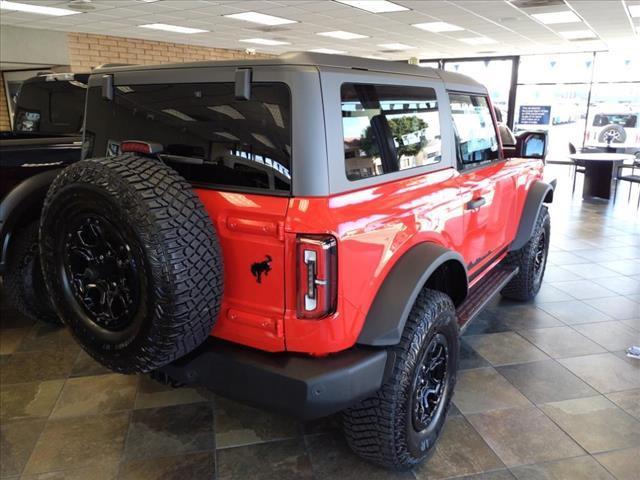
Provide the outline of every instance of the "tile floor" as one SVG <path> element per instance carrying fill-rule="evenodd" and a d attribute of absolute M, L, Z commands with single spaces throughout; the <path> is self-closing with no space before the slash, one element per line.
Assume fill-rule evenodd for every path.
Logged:
<path fill-rule="evenodd" d="M 66 331 L 26 320 L 2 304 L 0 312 L 0 382 L 1 478 L 30 480 L 175 479 L 213 478 L 216 468 L 220 479 L 439 479 L 444 478 L 487 479 L 640 479 L 640 361 L 627 359 L 622 351 L 632 343 L 640 344 L 640 213 L 622 191 L 614 208 L 605 202 L 583 203 L 578 194 L 572 199 L 560 189 L 552 209 L 552 248 L 545 283 L 536 301 L 524 305 L 497 300 L 464 332 L 461 368 L 453 409 L 431 460 L 413 471 L 395 475 L 365 463 L 349 452 L 339 432 L 339 419 L 335 417 L 305 424 L 243 406 L 195 388 L 170 390 L 144 377 L 112 375 L 79 350 Z M 558 169 L 561 184 L 570 184 L 565 171 Z"/>

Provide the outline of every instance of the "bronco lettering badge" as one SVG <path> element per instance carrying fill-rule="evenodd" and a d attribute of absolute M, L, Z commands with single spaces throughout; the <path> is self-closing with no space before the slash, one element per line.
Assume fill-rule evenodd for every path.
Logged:
<path fill-rule="evenodd" d="M 271 255 L 266 255 L 264 260 L 260 262 L 256 262 L 251 265 L 251 271 L 252 275 L 256 278 L 257 283 L 261 283 L 262 274 L 267 275 L 271 270 L 270 264 L 272 260 Z"/>

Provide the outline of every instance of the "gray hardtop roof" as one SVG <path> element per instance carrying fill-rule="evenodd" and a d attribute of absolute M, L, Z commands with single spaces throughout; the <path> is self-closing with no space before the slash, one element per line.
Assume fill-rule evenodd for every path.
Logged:
<path fill-rule="evenodd" d="M 453 83 L 457 85 L 483 86 L 478 82 L 467 76 L 452 72 L 400 62 L 372 59 L 341 55 L 326 54 L 307 52 L 290 52 L 270 59 L 209 61 L 150 65 L 141 65 L 97 68 L 91 73 L 109 73 L 133 71 L 190 68 L 223 67 L 279 66 L 309 66 L 321 68 L 339 68 L 370 71 L 377 73 L 387 73 L 408 75 L 429 78 L 438 78 L 447 83 Z"/>

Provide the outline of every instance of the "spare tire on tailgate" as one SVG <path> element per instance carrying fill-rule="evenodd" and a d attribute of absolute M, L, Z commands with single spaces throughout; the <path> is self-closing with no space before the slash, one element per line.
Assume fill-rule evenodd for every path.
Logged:
<path fill-rule="evenodd" d="M 53 303 L 61 318 L 85 350 L 102 364 L 115 371 L 125 373 L 148 372 L 167 364 L 191 351 L 207 339 L 219 313 L 223 287 L 223 268 L 218 239 L 207 213 L 189 183 L 160 161 L 131 154 L 116 157 L 84 160 L 66 168 L 52 183 L 46 198 L 41 220 L 40 244 L 43 273 Z"/>

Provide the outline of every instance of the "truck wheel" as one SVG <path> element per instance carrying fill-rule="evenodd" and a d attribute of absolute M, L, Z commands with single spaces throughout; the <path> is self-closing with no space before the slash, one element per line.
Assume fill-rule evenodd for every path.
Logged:
<path fill-rule="evenodd" d="M 537 220 L 532 238 L 520 249 L 509 253 L 504 261 L 505 265 L 519 268 L 518 272 L 512 279 L 501 291 L 501 295 L 506 298 L 521 301 L 527 301 L 533 299 L 540 289 L 544 275 L 548 254 L 550 235 L 550 217 L 547 207 L 543 205 Z"/>
<path fill-rule="evenodd" d="M 603 128 L 598 137 L 598 142 L 603 143 L 625 143 L 627 137 L 626 132 L 623 126 L 616 124 L 609 124 Z"/>
<path fill-rule="evenodd" d="M 343 415 L 343 426 L 347 442 L 355 453 L 370 461 L 391 469 L 400 470 L 411 468 L 425 459 L 432 450 L 443 427 L 453 394 L 457 373 L 459 349 L 458 328 L 454 306 L 450 298 L 442 292 L 425 289 L 418 297 L 408 318 L 400 343 L 389 350 L 394 365 L 377 394 L 346 410 Z"/>
<path fill-rule="evenodd" d="M 61 323 L 51 304 L 41 271 L 38 244 L 38 222 L 36 221 L 18 230 L 12 240 L 9 248 L 7 269 L 4 279 L 4 285 L 9 301 L 19 312 L 31 318 L 58 325 Z"/>
<path fill-rule="evenodd" d="M 222 261 L 217 237 L 208 215 L 189 184 L 173 170 L 159 161 L 130 154 L 115 157 L 80 161 L 65 169 L 53 182 L 46 197 L 41 223 L 41 255 L 44 277 L 54 304 L 78 341 L 87 352 L 106 367 L 121 373 L 150 372 L 188 353 L 207 339 L 218 315 L 222 294 Z"/>

